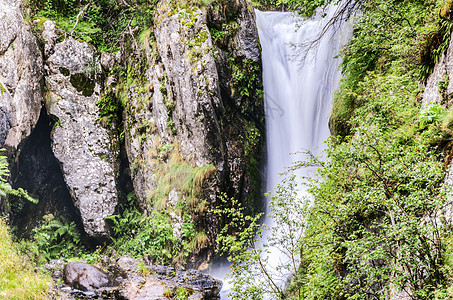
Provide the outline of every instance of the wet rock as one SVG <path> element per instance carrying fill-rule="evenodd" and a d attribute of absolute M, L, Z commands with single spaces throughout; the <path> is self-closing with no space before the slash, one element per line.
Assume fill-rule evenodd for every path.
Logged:
<path fill-rule="evenodd" d="M 138 265 L 138 261 L 128 256 L 123 256 L 117 260 L 117 263 L 110 268 L 115 271 L 122 270 L 128 275 L 121 281 L 112 281 L 114 274 L 108 274 L 91 265 L 83 263 L 70 263 L 65 266 L 64 271 L 64 279 L 67 286 L 61 286 L 59 290 L 71 299 L 132 299 L 136 300 L 141 299 L 176 299 L 176 293 L 184 293 L 188 299 L 219 299 L 219 293 L 222 286 L 222 282 L 195 270 L 177 270 L 172 267 L 150 265 L 146 267 L 147 271 L 139 270 Z"/>
<path fill-rule="evenodd" d="M 108 274 L 96 267 L 86 263 L 76 262 L 66 264 L 63 271 L 64 278 L 64 282 L 70 286 L 74 288 L 79 289 L 83 291 L 92 291 L 100 288 L 107 287 L 111 284 L 111 281 Z"/>
<path fill-rule="evenodd" d="M 72 39 L 69 39 L 55 45 L 54 52 L 47 61 L 48 74 L 46 81 L 49 88 L 49 98 L 46 104 L 50 116 L 56 120 L 52 135 L 52 149 L 61 166 L 65 180 L 74 202 L 80 213 L 83 225 L 87 234 L 97 238 L 106 238 L 109 234 L 109 229 L 105 221 L 106 217 L 113 215 L 118 201 L 116 185 L 116 174 L 119 167 L 118 159 L 119 151 L 118 141 L 112 130 L 102 127 L 99 122 L 100 116 L 97 104 L 102 94 L 102 87 L 100 78 L 102 74 L 98 54 L 92 46 Z"/>
<path fill-rule="evenodd" d="M 29 136 L 31 132 L 38 120 L 40 113 L 42 97 L 42 85 L 43 63 L 41 51 L 39 50 L 35 36 L 31 33 L 30 28 L 26 26 L 22 15 L 19 8 L 20 1 L 10 1 L 0 0 L 0 113 L 0 145 L 5 146 L 10 149 L 15 150 L 24 139 Z"/>

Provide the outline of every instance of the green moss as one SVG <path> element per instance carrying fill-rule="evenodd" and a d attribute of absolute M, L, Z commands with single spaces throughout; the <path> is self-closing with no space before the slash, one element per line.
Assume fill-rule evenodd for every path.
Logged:
<path fill-rule="evenodd" d="M 89 78 L 86 74 L 82 73 L 75 73 L 77 74 L 72 74 L 70 77 L 70 81 L 72 85 L 76 88 L 77 91 L 82 93 L 83 96 L 88 97 L 92 96 L 94 92 L 95 85 L 95 81 Z"/>
<path fill-rule="evenodd" d="M 7 91 L 5 87 L 0 83 L 0 91 L 2 94 L 3 96 L 3 93 Z"/>
<path fill-rule="evenodd" d="M 70 72 L 67 68 L 61 67 L 60 66 L 59 71 L 65 76 L 69 76 L 70 74 Z"/>

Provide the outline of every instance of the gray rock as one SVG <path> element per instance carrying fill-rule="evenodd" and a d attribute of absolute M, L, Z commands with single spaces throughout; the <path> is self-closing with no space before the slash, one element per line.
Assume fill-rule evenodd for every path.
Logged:
<path fill-rule="evenodd" d="M 166 128 L 167 124 L 167 115 L 165 107 L 162 101 L 162 94 L 160 90 L 160 83 L 154 70 L 158 65 L 148 71 L 148 79 L 153 88 L 151 91 L 140 92 L 140 87 L 130 87 L 127 106 L 124 111 L 125 133 L 125 143 L 128 159 L 130 163 L 134 188 L 141 208 L 145 213 L 150 212 L 152 208 L 147 198 L 148 193 L 156 188 L 157 183 L 153 173 L 153 163 L 151 159 L 152 155 L 155 151 L 156 145 L 169 140 L 169 135 Z M 153 105 L 144 105 L 142 99 L 151 99 Z"/>
<path fill-rule="evenodd" d="M 213 45 L 206 22 L 206 16 L 199 10 L 168 16 L 167 12 L 160 12 L 161 17 L 155 30 L 158 51 L 162 60 L 167 76 L 167 101 L 174 103 L 174 108 L 171 114 L 182 153 L 187 160 L 195 162 L 199 166 L 213 163 L 219 171 L 223 171 L 224 159 L 224 148 L 219 121 L 219 117 L 223 112 L 223 105 L 221 101 L 218 76 L 215 61 L 212 53 Z M 164 1 L 162 7 L 170 4 Z"/>
<path fill-rule="evenodd" d="M 238 1 L 240 9 L 238 20 L 240 27 L 237 33 L 234 38 L 234 40 L 236 43 L 236 47 L 234 47 L 234 56 L 241 56 L 256 62 L 260 61 L 260 52 L 258 46 L 258 34 L 255 22 L 254 15 L 248 10 L 247 3 L 243 0 Z"/>
<path fill-rule="evenodd" d="M 104 69 L 104 70 L 108 71 L 113 68 L 113 67 L 115 64 L 115 57 L 113 54 L 106 52 L 102 52 L 101 55 L 101 64 Z"/>
<path fill-rule="evenodd" d="M 117 269 L 120 273 L 128 277 L 132 274 L 137 272 L 138 271 L 138 267 L 139 261 L 136 259 L 126 255 L 125 256 L 121 256 L 117 261 L 116 263 Z"/>
<path fill-rule="evenodd" d="M 198 271 L 194 270 L 176 270 L 171 267 L 152 265 L 146 266 L 150 273 L 146 274 L 139 273 L 137 261 L 127 256 L 123 256 L 111 267 L 115 272 L 120 269 L 128 270 L 128 276 L 124 279 L 112 281 L 113 275 L 103 271 L 94 266 L 84 263 L 68 263 L 64 268 L 64 280 L 67 285 L 60 286 L 59 289 L 64 295 L 68 295 L 70 299 L 131 299 L 176 299 L 176 293 L 178 289 L 184 289 L 186 292 L 187 299 L 219 299 L 219 293 L 222 286 L 222 282 Z"/>
<path fill-rule="evenodd" d="M 38 120 L 40 113 L 42 98 L 42 84 L 43 64 L 41 52 L 38 47 L 36 39 L 25 24 L 24 20 L 19 8 L 20 1 L 12 1 L 0 0 L 0 113 L 0 144 L 12 149 L 17 149 L 18 145 L 31 133 Z"/>
<path fill-rule="evenodd" d="M 44 51 L 45 57 L 49 57 L 53 52 L 53 48 L 57 42 L 59 37 L 59 32 L 55 21 L 47 20 L 42 24 L 44 25 L 44 29 L 42 35 L 43 39 L 45 43 L 44 47 Z"/>
<path fill-rule="evenodd" d="M 427 107 L 429 103 L 442 103 L 443 96 L 439 90 L 439 82 L 444 81 L 448 81 L 446 92 L 447 95 L 451 95 L 453 92 L 453 39 L 451 39 L 447 51 L 443 53 L 438 63 L 434 67 L 433 71 L 427 79 L 423 95 L 422 102 L 422 107 Z"/>
<path fill-rule="evenodd" d="M 67 262 L 65 259 L 58 259 L 56 260 L 52 260 L 44 265 L 45 269 L 51 274 L 52 274 L 52 279 L 56 282 L 60 282 L 58 281 L 63 280 L 63 271 L 64 267 Z"/>
<path fill-rule="evenodd" d="M 74 288 L 79 289 L 83 291 L 92 291 L 104 287 L 108 287 L 111 281 L 108 274 L 96 267 L 86 263 L 76 262 L 66 264 L 63 271 L 65 283 Z"/>
<path fill-rule="evenodd" d="M 138 275 L 123 283 L 120 286 L 121 295 L 127 299 L 166 299 L 174 297 L 177 290 L 182 288 L 186 290 L 188 298 L 193 300 L 198 299 L 219 299 L 219 295 L 222 285 L 221 281 L 215 279 L 210 276 L 194 270 L 183 271 L 174 269 L 170 267 L 158 266 L 149 266 L 152 275 L 144 276 Z"/>
<path fill-rule="evenodd" d="M 49 89 L 48 112 L 56 121 L 52 135 L 52 149 L 61 166 L 66 183 L 69 189 L 75 205 L 79 209 L 85 231 L 93 237 L 105 237 L 110 233 L 104 218 L 114 214 L 118 199 L 116 184 L 116 172 L 118 168 L 118 154 L 119 150 L 117 138 L 110 131 L 99 124 L 99 109 L 96 103 L 99 101 L 102 90 L 99 79 L 101 70 L 98 56 L 93 47 L 87 44 L 70 39 L 55 45 L 53 54 L 49 57 L 47 64 L 49 75 L 46 79 Z"/>

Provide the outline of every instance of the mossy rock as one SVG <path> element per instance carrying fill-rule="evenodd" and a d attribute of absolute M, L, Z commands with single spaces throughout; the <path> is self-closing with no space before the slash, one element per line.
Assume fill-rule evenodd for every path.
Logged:
<path fill-rule="evenodd" d="M 453 7 L 453 0 L 447 0 L 445 4 L 440 8 L 439 12 L 439 16 L 444 19 L 449 20 L 451 20 L 451 11 Z"/>
<path fill-rule="evenodd" d="M 94 92 L 95 85 L 95 81 L 91 79 L 86 75 L 83 73 L 75 73 L 77 74 L 72 74 L 70 77 L 70 81 L 72 85 L 76 88 L 77 91 L 82 93 L 83 96 L 88 97 L 92 96 Z"/>
<path fill-rule="evenodd" d="M 70 72 L 67 68 L 61 67 L 60 66 L 59 71 L 65 76 L 69 76 L 70 74 Z"/>

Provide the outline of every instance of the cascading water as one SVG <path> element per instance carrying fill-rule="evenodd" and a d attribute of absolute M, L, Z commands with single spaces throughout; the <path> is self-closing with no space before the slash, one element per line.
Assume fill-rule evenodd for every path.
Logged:
<path fill-rule="evenodd" d="M 269 12 L 255 11 L 260 41 L 262 47 L 263 79 L 266 118 L 267 144 L 266 190 L 272 192 L 282 179 L 280 174 L 297 160 L 307 158 L 292 154 L 301 151 L 307 151 L 316 156 L 323 156 L 324 142 L 329 135 L 328 121 L 331 111 L 331 103 L 340 78 L 339 65 L 341 59 L 335 59 L 340 49 L 345 43 L 350 35 L 350 25 L 344 22 L 328 23 L 346 4 L 331 5 L 308 20 L 302 20 L 293 13 Z M 279 249 L 271 248 L 268 257 L 268 268 L 275 269 L 285 258 Z M 296 175 L 301 176 L 308 176 L 309 168 L 301 168 Z M 263 222 L 272 228 L 273 219 L 267 215 Z M 268 230 L 264 235 L 264 242 L 270 233 Z M 304 191 L 300 191 L 299 197 L 304 197 Z"/>
<path fill-rule="evenodd" d="M 267 142 L 266 190 L 272 192 L 281 179 L 279 174 L 296 160 L 302 158 L 290 154 L 306 149 L 316 156 L 322 155 L 324 147 L 323 141 L 329 136 L 328 120 L 331 110 L 332 99 L 340 78 L 339 67 L 340 60 L 335 58 L 341 46 L 345 44 L 350 36 L 351 26 L 344 22 L 338 22 L 326 29 L 326 25 L 336 13 L 345 4 L 341 3 L 337 6 L 331 5 L 308 20 L 304 20 L 292 13 L 255 11 L 257 24 L 262 51 L 263 75 L 266 120 Z M 284 257 L 278 248 L 271 248 L 267 258 L 268 268 L 275 269 Z M 224 283 L 224 287 L 221 294 L 221 299 L 227 299 L 228 283 Z M 273 219 L 265 216 L 264 223 L 272 227 Z M 307 170 L 301 170 L 300 175 L 306 175 Z M 267 238 L 266 233 L 263 238 L 265 243 Z"/>

